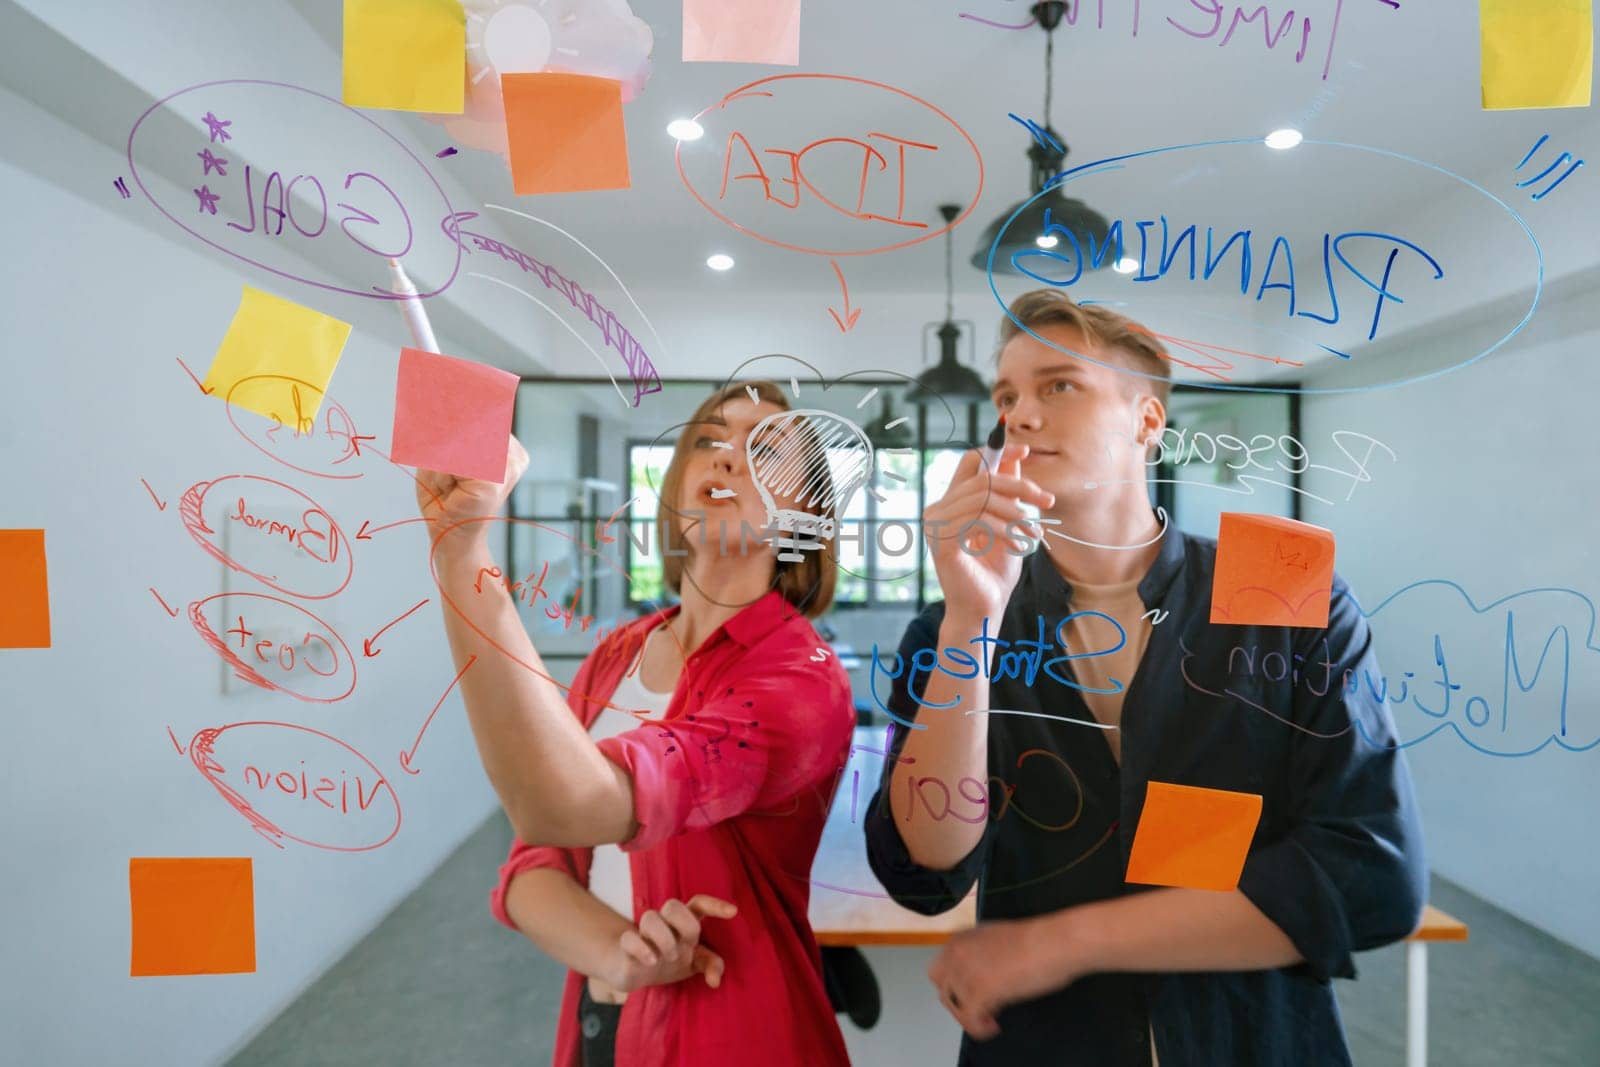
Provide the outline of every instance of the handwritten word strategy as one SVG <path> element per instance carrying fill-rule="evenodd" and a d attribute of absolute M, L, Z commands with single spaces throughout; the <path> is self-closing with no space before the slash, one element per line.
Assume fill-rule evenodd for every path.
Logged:
<path fill-rule="evenodd" d="M 658 372 L 638 341 L 618 320 L 616 315 L 575 282 L 566 278 L 555 268 L 523 252 L 493 238 L 460 229 L 460 223 L 479 217 L 477 211 L 454 212 L 440 223 L 445 234 L 458 243 L 464 253 L 472 251 L 459 241 L 468 236 L 478 250 L 497 254 L 504 260 L 514 263 L 525 273 L 533 273 L 548 288 L 560 293 L 600 331 L 606 345 L 615 349 L 622 356 L 635 389 L 634 406 L 638 406 L 643 395 L 661 392 L 662 386 Z"/>

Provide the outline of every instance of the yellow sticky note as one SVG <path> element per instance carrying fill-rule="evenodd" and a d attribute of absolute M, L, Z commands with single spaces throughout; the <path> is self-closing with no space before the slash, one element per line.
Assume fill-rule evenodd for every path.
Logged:
<path fill-rule="evenodd" d="M 1587 107 L 1591 101 L 1593 54 L 1592 0 L 1480 0 L 1482 109 L 1489 110 L 1536 108 Z"/>
<path fill-rule="evenodd" d="M 325 391 L 351 331 L 351 324 L 245 285 L 238 309 L 201 386 L 213 395 L 274 420 L 298 434 L 311 431 Z"/>
<path fill-rule="evenodd" d="M 343 101 L 350 106 L 458 114 L 463 112 L 466 71 L 465 14 L 460 0 L 344 0 Z"/>

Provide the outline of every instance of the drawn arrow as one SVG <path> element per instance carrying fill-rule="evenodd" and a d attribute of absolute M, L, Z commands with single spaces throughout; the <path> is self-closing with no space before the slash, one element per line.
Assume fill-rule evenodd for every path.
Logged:
<path fill-rule="evenodd" d="M 637 502 L 638 496 L 629 499 L 629 500 L 612 514 L 610 518 L 606 520 L 603 525 L 597 521 L 595 538 L 598 544 L 604 544 L 615 543 L 617 539 L 607 532 L 617 520 L 633 503 Z"/>
<path fill-rule="evenodd" d="M 395 522 L 376 527 L 370 527 L 370 520 L 364 520 L 354 539 L 363 540 L 372 540 L 372 534 L 405 525 L 433 521 L 425 518 L 415 518 Z"/>
<path fill-rule="evenodd" d="M 178 612 L 168 606 L 162 597 L 155 591 L 153 587 L 148 587 L 153 596 L 155 596 L 158 601 L 171 617 L 176 617 Z"/>
<path fill-rule="evenodd" d="M 363 654 L 370 659 L 381 653 L 381 649 L 376 649 L 372 646 L 382 634 L 427 604 L 430 601 L 426 598 L 383 627 L 371 637 L 363 639 Z"/>
<path fill-rule="evenodd" d="M 399 754 L 399 761 L 404 772 L 415 775 L 421 772 L 412 768 L 411 763 L 424 735 L 434 716 L 465 673 L 478 658 L 473 654 L 467 661 L 449 685 L 424 722 L 410 751 L 404 751 Z"/>
<path fill-rule="evenodd" d="M 844 318 L 841 320 L 840 314 L 831 307 L 827 308 L 841 332 L 848 332 L 855 327 L 861 312 L 859 308 L 851 311 L 847 283 L 836 261 L 830 260 L 830 264 L 833 268 L 840 282 L 843 293 L 844 305 Z"/>
<path fill-rule="evenodd" d="M 156 504 L 159 510 L 164 511 L 167 505 L 156 494 L 147 481 L 141 478 L 141 484 L 145 487 Z"/>
<path fill-rule="evenodd" d="M 191 379 L 203 395 L 210 395 L 214 392 L 215 387 L 208 388 L 202 385 L 201 382 L 187 366 L 180 357 L 175 357 L 185 372 Z"/>

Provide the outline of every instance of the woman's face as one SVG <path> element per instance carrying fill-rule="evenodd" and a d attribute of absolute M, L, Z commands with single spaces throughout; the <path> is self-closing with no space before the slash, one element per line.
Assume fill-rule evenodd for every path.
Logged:
<path fill-rule="evenodd" d="M 754 454 L 762 463 L 798 447 L 797 434 L 765 432 L 752 446 L 749 442 L 751 432 L 765 418 L 784 410 L 768 401 L 753 402 L 744 395 L 729 398 L 709 419 L 688 427 L 689 447 L 685 457 L 677 504 L 679 528 L 689 549 L 698 550 L 703 544 L 716 554 L 725 543 L 729 555 L 741 554 L 741 535 L 748 537 L 743 553 L 772 550 L 758 541 L 768 523 L 770 517 L 750 472 L 749 455 Z M 791 506 L 791 502 L 776 499 L 776 507 Z"/>

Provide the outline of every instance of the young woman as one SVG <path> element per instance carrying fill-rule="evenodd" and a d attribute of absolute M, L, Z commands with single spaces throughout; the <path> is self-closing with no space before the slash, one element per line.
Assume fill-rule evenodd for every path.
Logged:
<path fill-rule="evenodd" d="M 822 979 L 820 955 L 808 923 L 809 875 L 834 787 L 847 757 L 854 719 L 847 676 L 808 622 L 832 602 L 837 563 L 827 551 L 804 551 L 804 562 L 782 561 L 761 535 L 769 519 L 750 476 L 746 457 L 809 464 L 813 482 L 828 478 L 827 464 L 804 422 L 749 439 L 758 422 L 789 407 L 778 386 L 757 382 L 723 388 L 703 402 L 681 434 L 659 491 L 658 543 L 663 550 L 665 582 L 682 603 L 618 628 L 585 659 L 565 697 L 544 669 L 503 583 L 478 580 L 493 568 L 485 535 L 529 459 L 513 437 L 503 485 L 419 471 L 419 501 L 435 532 L 434 565 L 465 704 L 481 757 L 517 837 L 492 897 L 493 914 L 569 967 L 554 1058 L 555 1065 L 744 1065 L 757 1053 L 769 1064 L 842 1065 L 849 1061 Z M 588 890 L 592 876 L 598 878 L 613 890 L 604 901 Z"/>

